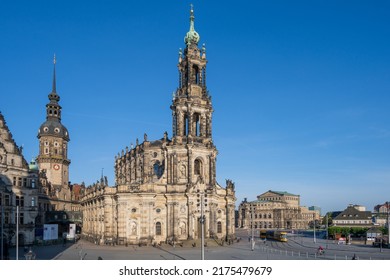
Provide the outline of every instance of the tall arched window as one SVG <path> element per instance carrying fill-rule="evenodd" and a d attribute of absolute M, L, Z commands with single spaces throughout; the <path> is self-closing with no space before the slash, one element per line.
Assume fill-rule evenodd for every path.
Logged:
<path fill-rule="evenodd" d="M 217 233 L 221 234 L 222 232 L 222 224 L 219 220 L 219 222 L 217 222 Z"/>
<path fill-rule="evenodd" d="M 194 114 L 194 122 L 195 136 L 199 137 L 200 135 L 200 115 L 198 114 Z"/>
<path fill-rule="evenodd" d="M 161 223 L 159 222 L 157 222 L 155 226 L 156 228 L 155 227 L 156 232 L 157 233 L 155 234 L 160 236 L 162 234 L 161 229 Z"/>
<path fill-rule="evenodd" d="M 194 174 L 197 175 L 202 175 L 202 162 L 198 159 L 196 159 L 194 163 Z"/>
<path fill-rule="evenodd" d="M 184 135 L 187 136 L 188 136 L 189 130 L 188 116 L 186 115 L 184 118 Z"/>
<path fill-rule="evenodd" d="M 193 67 L 194 79 L 195 84 L 199 84 L 200 82 L 200 75 L 198 66 L 194 65 Z"/>
<path fill-rule="evenodd" d="M 173 136 L 176 136 L 177 132 L 177 118 L 176 113 L 173 113 Z"/>

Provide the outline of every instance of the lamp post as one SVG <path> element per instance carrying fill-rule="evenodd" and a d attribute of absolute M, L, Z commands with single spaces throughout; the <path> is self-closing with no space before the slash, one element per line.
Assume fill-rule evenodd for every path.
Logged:
<path fill-rule="evenodd" d="M 329 240 L 328 235 L 328 213 L 326 213 L 326 248 L 328 248 L 328 238 Z"/>
<path fill-rule="evenodd" d="M 204 231 L 205 223 L 205 209 L 203 208 L 207 207 L 207 200 L 204 198 L 207 197 L 207 191 L 205 195 L 204 191 L 200 191 L 198 188 L 198 192 L 197 196 L 198 198 L 198 202 L 197 206 L 200 207 L 200 216 L 199 221 L 201 225 L 201 260 L 204 260 L 204 248 L 205 244 L 204 240 L 205 238 L 204 234 L 205 230 Z"/>
<path fill-rule="evenodd" d="M 254 251 L 254 227 L 253 222 L 254 224 L 253 217 L 253 206 L 254 205 L 250 204 L 251 224 L 251 250 Z"/>
<path fill-rule="evenodd" d="M 389 213 L 390 215 L 389 210 L 389 203 L 387 200 L 386 204 L 387 214 L 387 220 L 388 236 L 388 248 L 390 248 L 390 224 Z"/>
<path fill-rule="evenodd" d="M 316 227 L 315 213 L 313 213 L 313 231 L 314 229 L 313 234 L 313 242 L 316 243 L 316 229 L 315 231 Z"/>
<path fill-rule="evenodd" d="M 204 225 L 205 221 L 204 212 L 204 195 L 205 194 L 201 193 L 201 215 L 200 219 L 201 227 L 201 260 L 204 260 Z"/>
<path fill-rule="evenodd" d="M 2 204 L 1 209 L 1 234 L 0 232 L 1 236 L 1 260 L 4 260 L 4 230 L 4 207 Z"/>
<path fill-rule="evenodd" d="M 16 260 L 18 260 L 19 254 L 19 237 L 18 239 L 19 235 L 19 206 L 17 206 L 16 209 L 16 237 L 15 235 L 16 241 Z"/>

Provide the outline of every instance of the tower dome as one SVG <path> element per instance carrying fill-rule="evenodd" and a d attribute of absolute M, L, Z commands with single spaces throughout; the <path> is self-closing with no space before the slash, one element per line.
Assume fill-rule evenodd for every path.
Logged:
<path fill-rule="evenodd" d="M 189 30 L 184 38 L 184 41 L 187 46 L 191 44 L 193 44 L 197 45 L 200 39 L 200 35 L 195 31 L 194 25 L 194 21 L 195 17 L 194 18 L 194 13 L 192 5 L 191 4 L 190 17 L 190 30 Z"/>
<path fill-rule="evenodd" d="M 58 102 L 60 101 L 60 97 L 56 91 L 56 59 L 54 55 L 54 62 L 53 79 L 52 92 L 48 96 L 49 102 L 46 106 L 47 115 L 46 120 L 40 127 L 38 133 L 38 138 L 45 136 L 52 136 L 64 139 L 64 140 L 69 141 L 69 133 L 67 129 L 61 122 L 61 111 L 62 109 Z"/>

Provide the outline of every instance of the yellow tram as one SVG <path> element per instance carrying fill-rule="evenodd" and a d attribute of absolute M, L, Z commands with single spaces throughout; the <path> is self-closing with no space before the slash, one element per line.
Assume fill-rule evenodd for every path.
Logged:
<path fill-rule="evenodd" d="M 278 230 L 261 230 L 260 233 L 260 238 L 263 239 L 271 239 L 283 242 L 287 242 L 287 232 Z"/>

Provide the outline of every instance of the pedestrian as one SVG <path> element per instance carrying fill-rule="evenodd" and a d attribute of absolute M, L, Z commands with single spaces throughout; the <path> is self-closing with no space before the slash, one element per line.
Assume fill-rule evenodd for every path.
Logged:
<path fill-rule="evenodd" d="M 355 253 L 352 258 L 352 260 L 357 260 L 357 257 Z"/>
<path fill-rule="evenodd" d="M 62 235 L 63 239 L 63 247 L 67 246 L 66 245 L 67 238 L 67 234 L 65 231 Z"/>

